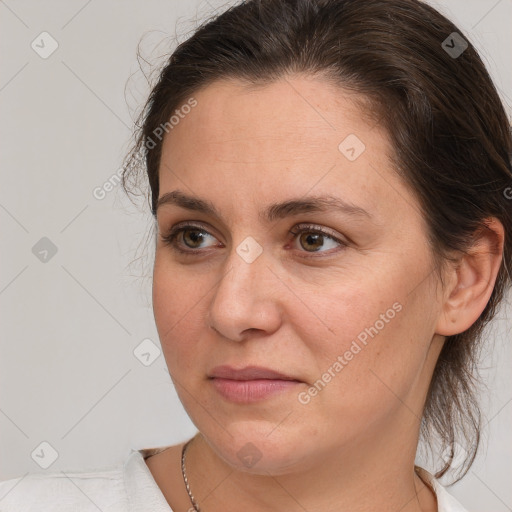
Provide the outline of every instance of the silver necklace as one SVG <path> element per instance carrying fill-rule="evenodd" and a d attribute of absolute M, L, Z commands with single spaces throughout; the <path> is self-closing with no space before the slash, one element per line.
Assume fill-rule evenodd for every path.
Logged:
<path fill-rule="evenodd" d="M 192 438 L 183 446 L 182 450 L 181 465 L 182 473 L 184 480 L 187 492 L 191 501 L 193 507 L 196 512 L 200 512 L 200 510 L 190 490 L 187 477 L 186 475 L 185 466 L 185 453 L 187 448 L 190 443 L 194 438 Z"/>

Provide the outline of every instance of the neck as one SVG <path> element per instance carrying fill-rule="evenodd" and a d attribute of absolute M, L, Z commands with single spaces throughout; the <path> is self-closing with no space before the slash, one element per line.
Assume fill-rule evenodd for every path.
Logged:
<path fill-rule="evenodd" d="M 437 512 L 436 498 L 431 491 L 414 472 L 414 459 L 418 439 L 406 439 L 412 431 L 410 422 L 402 422 L 401 429 L 393 431 L 394 443 L 374 433 L 347 448 L 335 450 L 329 448 L 328 453 L 318 453 L 315 460 L 306 468 L 287 468 L 286 472 L 274 474 L 264 471 L 259 473 L 238 470 L 229 465 L 215 452 L 202 435 L 198 434 L 187 448 L 186 469 L 190 487 L 201 512 L 217 512 L 234 509 L 238 504 L 243 503 L 245 512 L 269 512 L 286 510 L 292 512 L 364 512 L 370 510 L 396 510 L 402 512 Z"/>

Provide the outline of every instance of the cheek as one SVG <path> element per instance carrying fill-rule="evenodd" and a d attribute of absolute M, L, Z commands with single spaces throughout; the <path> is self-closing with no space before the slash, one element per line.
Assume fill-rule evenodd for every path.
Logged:
<path fill-rule="evenodd" d="M 410 283 L 414 281 L 414 273 L 403 266 L 400 271 L 390 271 L 379 276 L 367 274 L 366 278 L 355 281 L 339 279 L 336 285 L 323 286 L 321 295 L 313 289 L 301 290 L 300 297 L 308 297 L 307 310 L 302 302 L 285 309 L 294 316 L 289 320 L 294 326 L 296 337 L 308 346 L 308 361 L 314 361 L 310 382 L 317 382 L 318 394 L 324 397 L 317 402 L 329 401 L 329 406 L 361 413 L 390 407 L 392 402 L 407 394 L 418 375 L 427 353 L 431 336 L 430 327 L 431 320 L 426 305 L 430 299 L 425 287 L 419 287 L 411 294 Z"/>
<path fill-rule="evenodd" d="M 166 268 L 156 259 L 153 275 L 153 309 L 157 330 L 168 368 L 171 374 L 177 369 L 182 371 L 191 367 L 190 360 L 200 347 L 191 341 L 201 339 L 201 333 L 206 327 L 204 306 L 206 302 L 205 291 L 209 289 L 202 284 L 199 290 L 197 280 L 192 279 L 186 274 L 175 269 Z"/>
<path fill-rule="evenodd" d="M 354 341 L 365 349 L 370 346 L 372 340 L 384 337 L 393 330 L 400 330 L 405 309 L 404 302 L 407 291 L 406 287 L 400 285 L 400 276 L 388 273 L 386 279 L 369 270 L 364 276 L 360 275 L 356 278 L 348 272 L 342 272 L 340 276 L 335 273 L 329 280 L 322 283 L 321 292 L 316 284 L 309 283 L 302 287 L 295 287 L 295 295 L 285 309 L 290 316 L 290 323 L 298 330 L 297 335 L 310 345 L 311 351 L 319 356 L 325 365 L 351 348 Z M 354 353 L 358 350 L 355 346 Z"/>

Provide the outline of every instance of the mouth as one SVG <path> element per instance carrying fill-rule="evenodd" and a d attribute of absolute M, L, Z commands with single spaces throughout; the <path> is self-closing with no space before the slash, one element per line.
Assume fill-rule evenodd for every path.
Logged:
<path fill-rule="evenodd" d="M 296 378 L 269 368 L 265 368 L 262 366 L 248 366 L 239 369 L 226 365 L 221 366 L 217 366 L 210 372 L 208 376 L 210 379 L 215 378 L 235 380 L 252 380 L 261 379 L 284 380 L 294 380 L 299 381 Z"/>
<path fill-rule="evenodd" d="M 263 400 L 293 389 L 303 382 L 293 377 L 271 369 L 255 366 L 250 366 L 240 369 L 236 369 L 229 366 L 220 366 L 213 369 L 208 376 L 215 390 L 225 399 L 231 402 L 240 403 L 250 403 Z"/>

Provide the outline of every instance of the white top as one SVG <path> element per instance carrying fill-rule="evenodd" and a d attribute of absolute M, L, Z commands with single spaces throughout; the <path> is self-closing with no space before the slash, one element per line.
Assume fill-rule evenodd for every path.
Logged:
<path fill-rule="evenodd" d="M 94 512 L 139 512 L 143 511 L 160 512 L 173 512 L 153 477 L 145 462 L 146 458 L 162 451 L 168 446 L 138 450 L 131 449 L 126 461 L 110 468 L 94 471 L 69 471 L 46 473 L 29 473 L 25 476 L 0 482 L 0 512 Z M 468 512 L 427 470 L 419 468 L 418 471 L 425 482 L 431 486 L 437 497 L 438 512 Z"/>

